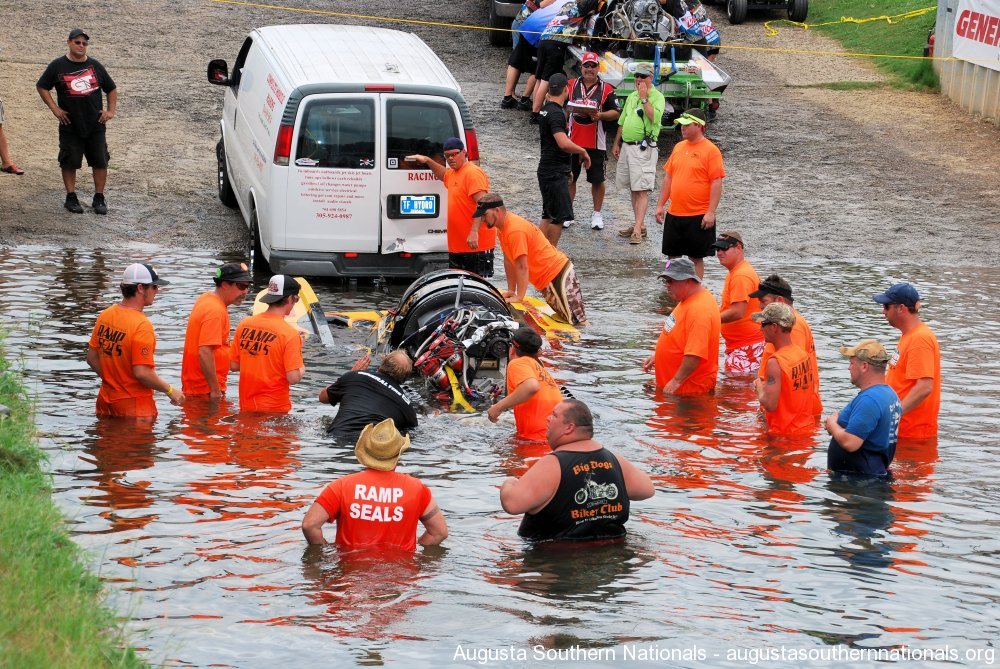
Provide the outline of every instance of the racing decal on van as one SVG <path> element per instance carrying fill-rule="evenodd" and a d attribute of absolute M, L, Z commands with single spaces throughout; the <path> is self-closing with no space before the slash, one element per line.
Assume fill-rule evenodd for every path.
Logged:
<path fill-rule="evenodd" d="M 359 167 L 366 168 L 373 168 L 375 165 L 375 160 L 372 158 L 360 158 L 359 161 Z"/>
<path fill-rule="evenodd" d="M 312 167 L 318 165 L 320 161 L 306 157 L 302 157 L 304 158 L 299 158 L 295 161 L 295 165 L 299 166 Z"/>

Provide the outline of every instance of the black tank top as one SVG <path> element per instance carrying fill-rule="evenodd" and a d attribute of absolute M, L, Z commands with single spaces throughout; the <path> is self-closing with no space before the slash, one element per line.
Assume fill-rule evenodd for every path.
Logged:
<path fill-rule="evenodd" d="M 552 500 L 537 514 L 525 514 L 518 532 L 521 537 L 535 541 L 556 540 L 587 540 L 623 537 L 626 532 L 624 525 L 629 516 L 630 505 L 620 465 L 616 457 L 605 448 L 595 451 L 580 452 L 574 451 L 555 451 L 561 470 L 560 484 Z"/>

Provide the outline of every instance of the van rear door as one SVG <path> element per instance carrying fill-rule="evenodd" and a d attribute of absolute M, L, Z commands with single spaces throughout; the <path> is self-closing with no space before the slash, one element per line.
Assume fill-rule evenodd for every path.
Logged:
<path fill-rule="evenodd" d="M 380 174 L 376 138 L 381 132 L 379 120 L 380 101 L 378 94 L 314 94 L 304 98 L 297 114 L 288 169 L 285 226 L 285 246 L 288 250 L 371 253 L 378 252 L 380 244 Z"/>
<path fill-rule="evenodd" d="M 464 137 L 457 105 L 451 99 L 430 95 L 383 93 L 381 98 L 385 154 L 382 160 L 382 217 L 381 221 L 382 253 L 412 253 L 441 252 L 447 250 L 447 193 L 443 184 L 426 166 L 404 160 L 407 155 L 424 154 L 444 165 L 443 144 L 448 137 Z"/>

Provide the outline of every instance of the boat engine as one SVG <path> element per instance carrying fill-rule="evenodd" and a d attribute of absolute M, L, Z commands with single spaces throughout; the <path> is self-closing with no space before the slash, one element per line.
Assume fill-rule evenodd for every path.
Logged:
<path fill-rule="evenodd" d="M 425 378 L 432 393 L 441 400 L 467 407 L 469 402 L 491 403 L 504 392 L 507 359 L 514 331 L 519 327 L 502 295 L 491 283 L 475 274 L 460 270 L 443 270 L 422 276 L 405 291 L 388 325 L 388 349 L 404 349 L 413 360 L 415 369 Z"/>

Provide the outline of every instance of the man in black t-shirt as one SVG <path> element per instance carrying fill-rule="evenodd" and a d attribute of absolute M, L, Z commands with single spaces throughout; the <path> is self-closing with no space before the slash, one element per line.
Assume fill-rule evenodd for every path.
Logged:
<path fill-rule="evenodd" d="M 568 82 L 564 74 L 556 73 L 549 78 L 545 104 L 541 108 L 539 120 L 540 136 L 540 158 L 537 171 L 537 175 L 542 198 L 542 219 L 539 227 L 547 239 L 554 247 L 558 245 L 564 222 L 574 220 L 573 207 L 569 189 L 570 161 L 571 154 L 577 154 L 583 169 L 589 169 L 591 161 L 588 151 L 569 140 L 566 115 L 563 108 L 569 95 Z"/>
<path fill-rule="evenodd" d="M 84 155 L 93 172 L 95 191 L 92 206 L 95 214 L 107 214 L 104 192 L 109 158 L 105 132 L 107 122 L 114 118 L 117 104 L 116 84 L 101 64 L 86 54 L 90 38 L 82 29 L 76 28 L 70 32 L 68 40 L 68 53 L 50 63 L 37 82 L 36 87 L 42 99 L 59 121 L 59 162 L 67 194 L 64 207 L 75 214 L 84 212 L 75 192 L 77 170 L 81 168 Z M 49 92 L 56 87 L 58 105 Z M 107 110 L 103 105 L 102 90 L 107 96 Z"/>
<path fill-rule="evenodd" d="M 318 400 L 335 406 L 339 404 L 339 410 L 333 422 L 328 429 L 328 434 L 357 435 L 366 425 L 379 423 L 390 417 L 399 431 L 404 434 L 418 425 L 417 415 L 410 399 L 400 385 L 411 375 L 413 367 L 409 357 L 404 351 L 394 351 L 386 356 L 375 373 L 366 371 L 371 357 L 366 354 L 345 374 L 334 383 L 320 392 Z"/>

